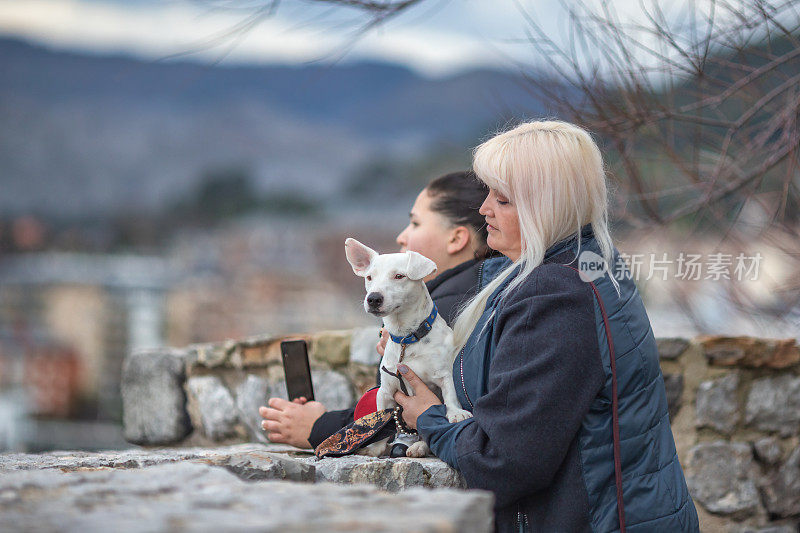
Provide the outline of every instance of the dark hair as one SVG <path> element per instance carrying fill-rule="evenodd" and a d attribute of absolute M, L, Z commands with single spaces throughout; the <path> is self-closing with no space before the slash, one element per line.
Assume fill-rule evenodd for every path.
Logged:
<path fill-rule="evenodd" d="M 465 226 L 473 230 L 473 235 L 477 238 L 476 247 L 476 258 L 482 258 L 490 256 L 493 251 L 486 245 L 487 231 L 484 217 L 478 211 L 489 192 L 488 187 L 471 171 L 461 171 L 447 174 L 436 178 L 427 185 L 426 190 L 433 200 L 430 206 L 431 210 L 442 215 L 455 226 Z"/>

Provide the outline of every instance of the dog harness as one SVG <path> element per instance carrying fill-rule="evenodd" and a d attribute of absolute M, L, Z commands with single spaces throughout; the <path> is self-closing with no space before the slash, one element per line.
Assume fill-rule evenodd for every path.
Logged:
<path fill-rule="evenodd" d="M 430 314 L 419 326 L 414 332 L 403 337 L 396 335 L 390 333 L 390 337 L 393 342 L 401 345 L 401 352 L 398 364 L 402 363 L 405 353 L 406 346 L 418 342 L 423 338 L 431 331 L 433 323 L 438 315 L 438 310 L 434 301 L 432 310 Z M 382 364 L 381 370 L 398 379 L 402 392 L 408 396 L 408 391 L 403 381 L 399 372 L 391 372 Z"/>

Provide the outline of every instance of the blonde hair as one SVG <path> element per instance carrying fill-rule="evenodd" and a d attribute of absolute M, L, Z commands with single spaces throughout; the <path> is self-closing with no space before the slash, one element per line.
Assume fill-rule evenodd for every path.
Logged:
<path fill-rule="evenodd" d="M 602 158 L 600 150 L 587 131 L 575 125 L 560 121 L 536 121 L 522 124 L 510 130 L 495 136 L 477 147 L 474 152 L 473 168 L 478 178 L 510 200 L 517 207 L 522 245 L 520 257 L 502 272 L 466 304 L 454 324 L 455 345 L 459 351 L 465 344 L 484 310 L 489 296 L 520 266 L 520 272 L 501 293 L 502 299 L 517 286 L 543 261 L 546 250 L 555 243 L 577 234 L 579 254 L 581 227 L 590 223 L 607 266 L 612 264 L 613 246 L 608 227 L 608 195 Z M 612 282 L 619 292 L 618 282 L 611 276 Z"/>

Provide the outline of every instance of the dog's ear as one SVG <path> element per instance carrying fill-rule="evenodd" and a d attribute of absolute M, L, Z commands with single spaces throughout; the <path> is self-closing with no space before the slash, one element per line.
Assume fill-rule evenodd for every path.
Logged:
<path fill-rule="evenodd" d="M 434 261 L 414 251 L 405 251 L 408 256 L 407 275 L 409 279 L 416 280 L 422 279 L 433 273 L 438 269 Z"/>
<path fill-rule="evenodd" d="M 366 272 L 372 261 L 378 254 L 377 252 L 359 242 L 351 237 L 345 240 L 345 250 L 347 259 L 356 275 L 364 277 Z"/>

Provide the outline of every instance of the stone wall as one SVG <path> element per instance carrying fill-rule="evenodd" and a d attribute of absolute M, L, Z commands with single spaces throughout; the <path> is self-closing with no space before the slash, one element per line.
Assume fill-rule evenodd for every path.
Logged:
<path fill-rule="evenodd" d="M 0 454 L 0 531 L 129 532 L 205 532 L 209 531 L 300 532 L 336 531 L 445 532 L 489 533 L 492 529 L 492 493 L 441 487 L 451 481 L 439 460 L 353 458 L 317 461 L 293 448 L 278 445 L 242 444 L 222 447 L 142 449 L 93 453 L 81 452 L 55 452 L 43 454 Z"/>
<path fill-rule="evenodd" d="M 658 339 L 658 344 L 678 452 L 700 516 L 703 531 L 745 531 L 797 532 L 800 521 L 800 349 L 794 339 L 784 340 L 708 336 L 689 339 Z M 266 442 L 257 409 L 270 396 L 285 396 L 279 345 L 282 338 L 260 337 L 239 341 L 133 353 L 125 361 L 122 386 L 125 436 L 130 442 L 143 445 L 216 446 L 241 442 Z M 348 407 L 375 379 L 377 334 L 373 329 L 302 335 L 309 343 L 316 396 L 330 409 Z M 317 463 L 318 479 L 346 483 L 365 480 L 390 490 L 414 486 L 463 486 L 460 476 L 435 459 L 420 463 L 358 457 Z"/>

